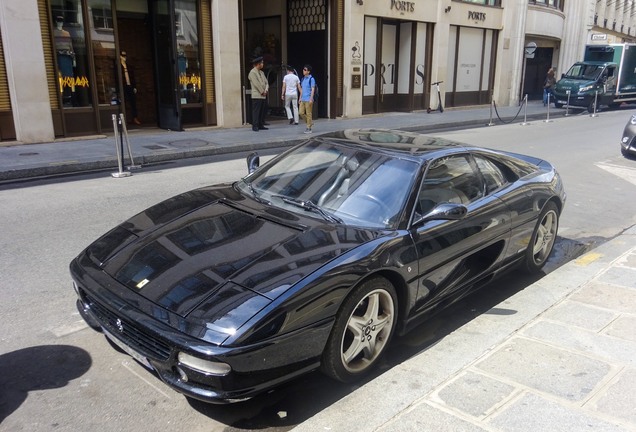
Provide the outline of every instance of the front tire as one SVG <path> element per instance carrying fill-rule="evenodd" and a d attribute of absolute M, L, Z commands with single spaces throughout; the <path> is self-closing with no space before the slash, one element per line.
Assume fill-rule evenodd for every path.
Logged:
<path fill-rule="evenodd" d="M 552 251 L 557 235 L 559 219 L 559 212 L 556 204 L 552 202 L 548 202 L 542 211 L 532 235 L 531 240 L 526 251 L 525 263 L 525 269 L 530 273 L 538 273 L 546 263 Z"/>
<path fill-rule="evenodd" d="M 323 354 L 321 369 L 327 375 L 341 382 L 351 382 L 360 378 L 368 373 L 376 366 L 386 350 L 396 327 L 398 305 L 396 292 L 392 284 L 387 280 L 381 277 L 375 277 L 364 282 L 353 290 L 351 294 L 346 298 L 336 318 L 334 325 Z"/>

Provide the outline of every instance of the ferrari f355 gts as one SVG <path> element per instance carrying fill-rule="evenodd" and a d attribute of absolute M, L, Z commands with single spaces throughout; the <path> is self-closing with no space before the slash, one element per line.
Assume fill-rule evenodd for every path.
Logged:
<path fill-rule="evenodd" d="M 216 404 L 245 400 L 316 368 L 334 379 L 347 382 L 359 379 L 379 364 L 394 335 L 407 332 L 434 313 L 481 287 L 506 270 L 540 272 L 553 248 L 566 196 L 559 174 L 549 162 L 537 158 L 474 147 L 434 137 L 391 130 L 348 130 L 310 138 L 260 166 L 256 155 L 248 159 L 249 174 L 236 182 L 205 187 L 180 194 L 137 214 L 99 238 L 69 264 L 79 309 L 87 323 L 152 371 L 169 386 L 187 396 Z"/>

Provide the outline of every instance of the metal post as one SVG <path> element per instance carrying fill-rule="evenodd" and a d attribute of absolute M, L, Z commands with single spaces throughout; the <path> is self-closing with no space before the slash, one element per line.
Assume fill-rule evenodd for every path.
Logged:
<path fill-rule="evenodd" d="M 113 127 L 114 129 L 115 144 L 118 162 L 118 172 L 110 174 L 115 178 L 129 177 L 132 173 L 123 171 L 123 143 L 121 140 L 121 125 L 119 122 L 121 121 L 121 117 L 118 118 L 117 114 L 112 114 Z"/>
<path fill-rule="evenodd" d="M 565 116 L 568 116 L 569 114 L 569 105 L 571 92 L 568 88 L 568 90 L 566 90 L 567 98 L 566 109 Z"/>
<path fill-rule="evenodd" d="M 488 126 L 492 126 L 494 125 L 493 120 L 493 107 L 494 101 L 493 97 L 491 97 L 490 112 L 490 119 L 488 124 L 486 125 Z"/>
<path fill-rule="evenodd" d="M 550 121 L 550 102 L 551 96 L 550 92 L 548 92 L 547 97 L 547 115 L 546 120 L 543 121 L 547 123 L 548 123 L 552 121 L 551 119 Z"/>
<path fill-rule="evenodd" d="M 529 124 L 527 121 L 527 101 L 528 97 L 527 93 L 524 97 L 524 122 L 520 123 L 520 125 L 524 126 Z"/>
<path fill-rule="evenodd" d="M 130 143 L 128 137 L 127 129 L 124 115 L 123 112 L 120 116 L 120 123 L 122 127 L 122 136 L 126 143 L 128 154 L 130 161 L 130 165 L 126 169 L 131 170 L 142 168 L 140 165 L 135 165 L 132 152 Z M 122 157 L 123 160 L 123 153 Z M 122 151 L 123 152 L 123 148 Z"/>
<path fill-rule="evenodd" d="M 594 106 L 593 113 L 590 114 L 590 117 L 596 117 L 598 116 L 597 111 L 597 103 L 598 89 L 595 93 Z"/>
<path fill-rule="evenodd" d="M 246 105 L 246 87 L 244 86 L 242 86 L 242 97 L 243 113 L 242 111 L 243 119 L 243 124 L 244 126 L 247 125 L 247 111 L 248 107 Z"/>

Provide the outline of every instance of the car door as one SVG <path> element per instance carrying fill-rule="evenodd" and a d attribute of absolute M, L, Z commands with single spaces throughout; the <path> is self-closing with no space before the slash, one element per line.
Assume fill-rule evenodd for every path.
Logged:
<path fill-rule="evenodd" d="M 471 155 L 467 153 L 438 159 L 430 163 L 420 189 L 415 211 L 425 214 L 440 203 L 447 202 L 465 205 L 468 211 L 466 216 L 459 220 L 430 220 L 412 229 L 412 234 L 417 254 L 419 277 L 418 292 L 415 309 L 415 313 L 427 310 L 462 290 L 470 288 L 473 282 L 497 265 L 505 249 L 510 233 L 510 212 L 507 206 L 493 194 L 489 194 L 484 179 Z"/>

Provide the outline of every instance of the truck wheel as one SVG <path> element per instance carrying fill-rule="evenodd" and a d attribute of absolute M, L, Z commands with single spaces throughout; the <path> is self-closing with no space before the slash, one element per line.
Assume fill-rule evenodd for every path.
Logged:
<path fill-rule="evenodd" d="M 562 108 L 563 106 L 563 104 L 558 102 L 555 102 L 555 107 L 558 108 Z"/>
<path fill-rule="evenodd" d="M 593 101 L 591 101 L 587 108 L 588 113 L 593 114 L 595 110 L 595 102 Z M 598 110 L 598 107 L 597 108 Z"/>

